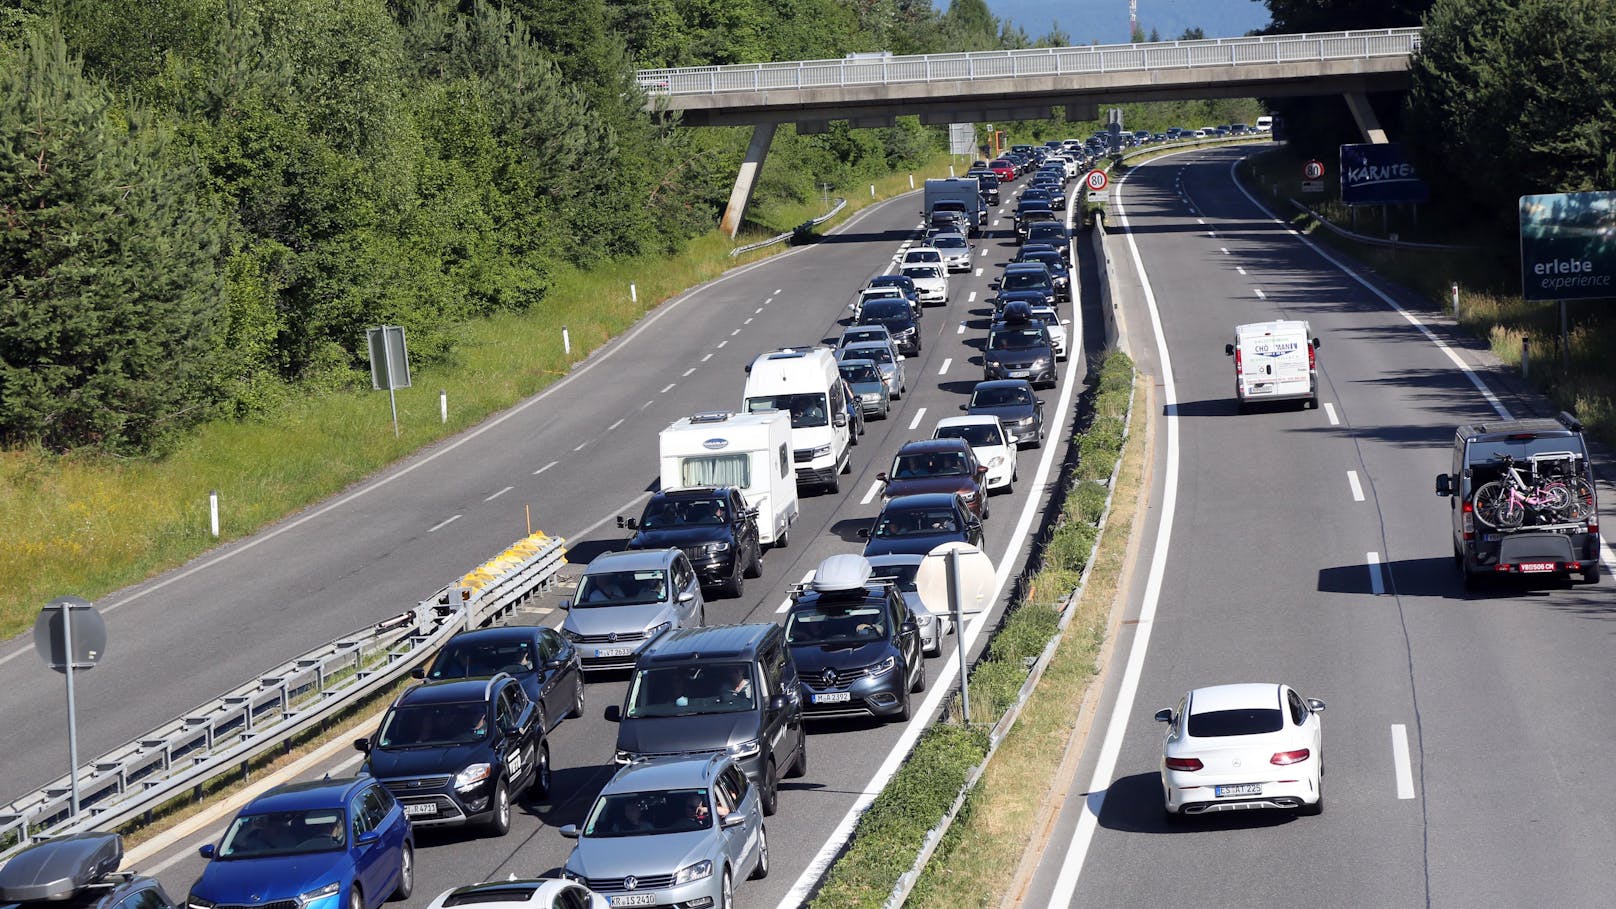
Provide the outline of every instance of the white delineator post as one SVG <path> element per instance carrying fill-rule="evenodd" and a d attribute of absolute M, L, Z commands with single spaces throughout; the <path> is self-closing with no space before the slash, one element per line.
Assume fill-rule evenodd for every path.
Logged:
<path fill-rule="evenodd" d="M 210 490 L 209 496 L 210 522 L 211 535 L 215 538 L 219 538 L 220 532 L 219 511 L 218 494 L 218 490 Z"/>

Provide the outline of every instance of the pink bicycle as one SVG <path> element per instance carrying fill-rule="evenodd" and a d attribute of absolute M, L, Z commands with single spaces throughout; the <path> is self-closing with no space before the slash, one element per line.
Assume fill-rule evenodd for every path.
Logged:
<path fill-rule="evenodd" d="M 1537 524 L 1576 522 L 1584 520 L 1592 513 L 1594 496 L 1591 484 L 1581 476 L 1541 478 L 1529 484 L 1515 465 L 1515 458 L 1506 454 L 1496 456 L 1503 466 L 1503 478 L 1479 486 L 1472 498 L 1473 512 L 1478 520 L 1493 529 L 1512 530 L 1520 528 L 1530 518 Z"/>

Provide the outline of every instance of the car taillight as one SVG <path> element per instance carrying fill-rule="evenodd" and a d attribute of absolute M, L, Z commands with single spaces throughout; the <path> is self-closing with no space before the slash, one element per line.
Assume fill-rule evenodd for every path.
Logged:
<path fill-rule="evenodd" d="M 1467 541 L 1473 540 L 1474 534 L 1474 526 L 1473 503 L 1469 500 L 1465 500 L 1462 504 L 1461 510 L 1463 538 Z"/>
<path fill-rule="evenodd" d="M 1316 368 L 1316 355 L 1315 350 L 1312 346 L 1308 346 L 1307 350 L 1309 362 L 1309 369 L 1312 370 Z"/>
<path fill-rule="evenodd" d="M 1192 772 L 1202 770 L 1204 765 L 1199 759 L 1193 758 L 1178 758 L 1168 757 L 1165 761 L 1166 767 L 1171 770 Z"/>
<path fill-rule="evenodd" d="M 1271 759 L 1271 764 L 1283 766 L 1298 763 L 1307 760 L 1310 755 L 1310 749 L 1300 749 L 1275 753 Z"/>
<path fill-rule="evenodd" d="M 1243 375 L 1242 355 L 1240 350 L 1236 348 L 1234 364 L 1237 376 Z"/>

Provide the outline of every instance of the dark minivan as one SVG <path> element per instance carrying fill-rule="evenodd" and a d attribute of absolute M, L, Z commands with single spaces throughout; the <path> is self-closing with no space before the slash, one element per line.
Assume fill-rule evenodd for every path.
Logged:
<path fill-rule="evenodd" d="M 640 655 L 622 707 L 607 707 L 606 720 L 619 723 L 615 759 L 620 765 L 658 756 L 724 751 L 732 756 L 759 789 L 765 814 L 775 814 L 781 773 L 794 778 L 806 773 L 808 760 L 797 671 L 780 625 L 771 623 L 677 629 L 665 635 Z"/>

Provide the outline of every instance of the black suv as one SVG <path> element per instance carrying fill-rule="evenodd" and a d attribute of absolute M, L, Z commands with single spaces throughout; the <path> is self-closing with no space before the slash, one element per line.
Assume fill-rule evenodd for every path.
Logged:
<path fill-rule="evenodd" d="M 919 629 L 900 592 L 889 580 L 875 579 L 868 560 L 857 554 L 834 555 L 821 562 L 809 583 L 793 589 L 793 599 L 787 616 L 786 637 L 801 680 L 804 716 L 809 718 L 860 716 L 893 717 L 906 722 L 912 715 L 911 694 L 925 690 L 926 672 Z"/>
<path fill-rule="evenodd" d="M 354 746 L 367 756 L 362 771 L 382 782 L 400 803 L 414 826 L 485 824 L 495 835 L 504 835 L 510 828 L 511 802 L 525 794 L 546 796 L 550 785 L 549 748 L 537 708 L 514 677 L 503 672 L 490 678 L 427 682 L 406 691 L 389 708 L 374 739 L 358 738 Z"/>
<path fill-rule="evenodd" d="M 627 544 L 630 550 L 677 548 L 683 550 L 704 587 L 720 586 L 732 597 L 743 595 L 745 578 L 757 578 L 762 574 L 760 537 L 756 523 L 757 510 L 748 507 L 740 490 L 733 487 L 721 486 L 665 490 L 654 494 L 638 519 L 618 517 L 618 527 L 636 531 Z"/>
<path fill-rule="evenodd" d="M 503 625 L 461 632 L 451 638 L 426 669 L 418 669 L 412 674 L 417 678 L 435 681 L 490 677 L 501 672 L 510 674 L 522 684 L 529 700 L 537 704 L 546 730 L 553 730 L 563 719 L 581 717 L 584 707 L 584 683 L 579 654 L 572 644 L 554 629 L 535 625 Z"/>
<path fill-rule="evenodd" d="M 907 301 L 900 298 L 881 298 L 866 301 L 860 311 L 855 324 L 864 325 L 882 325 L 886 327 L 900 353 L 909 356 L 917 355 L 921 349 L 919 326 Z"/>

